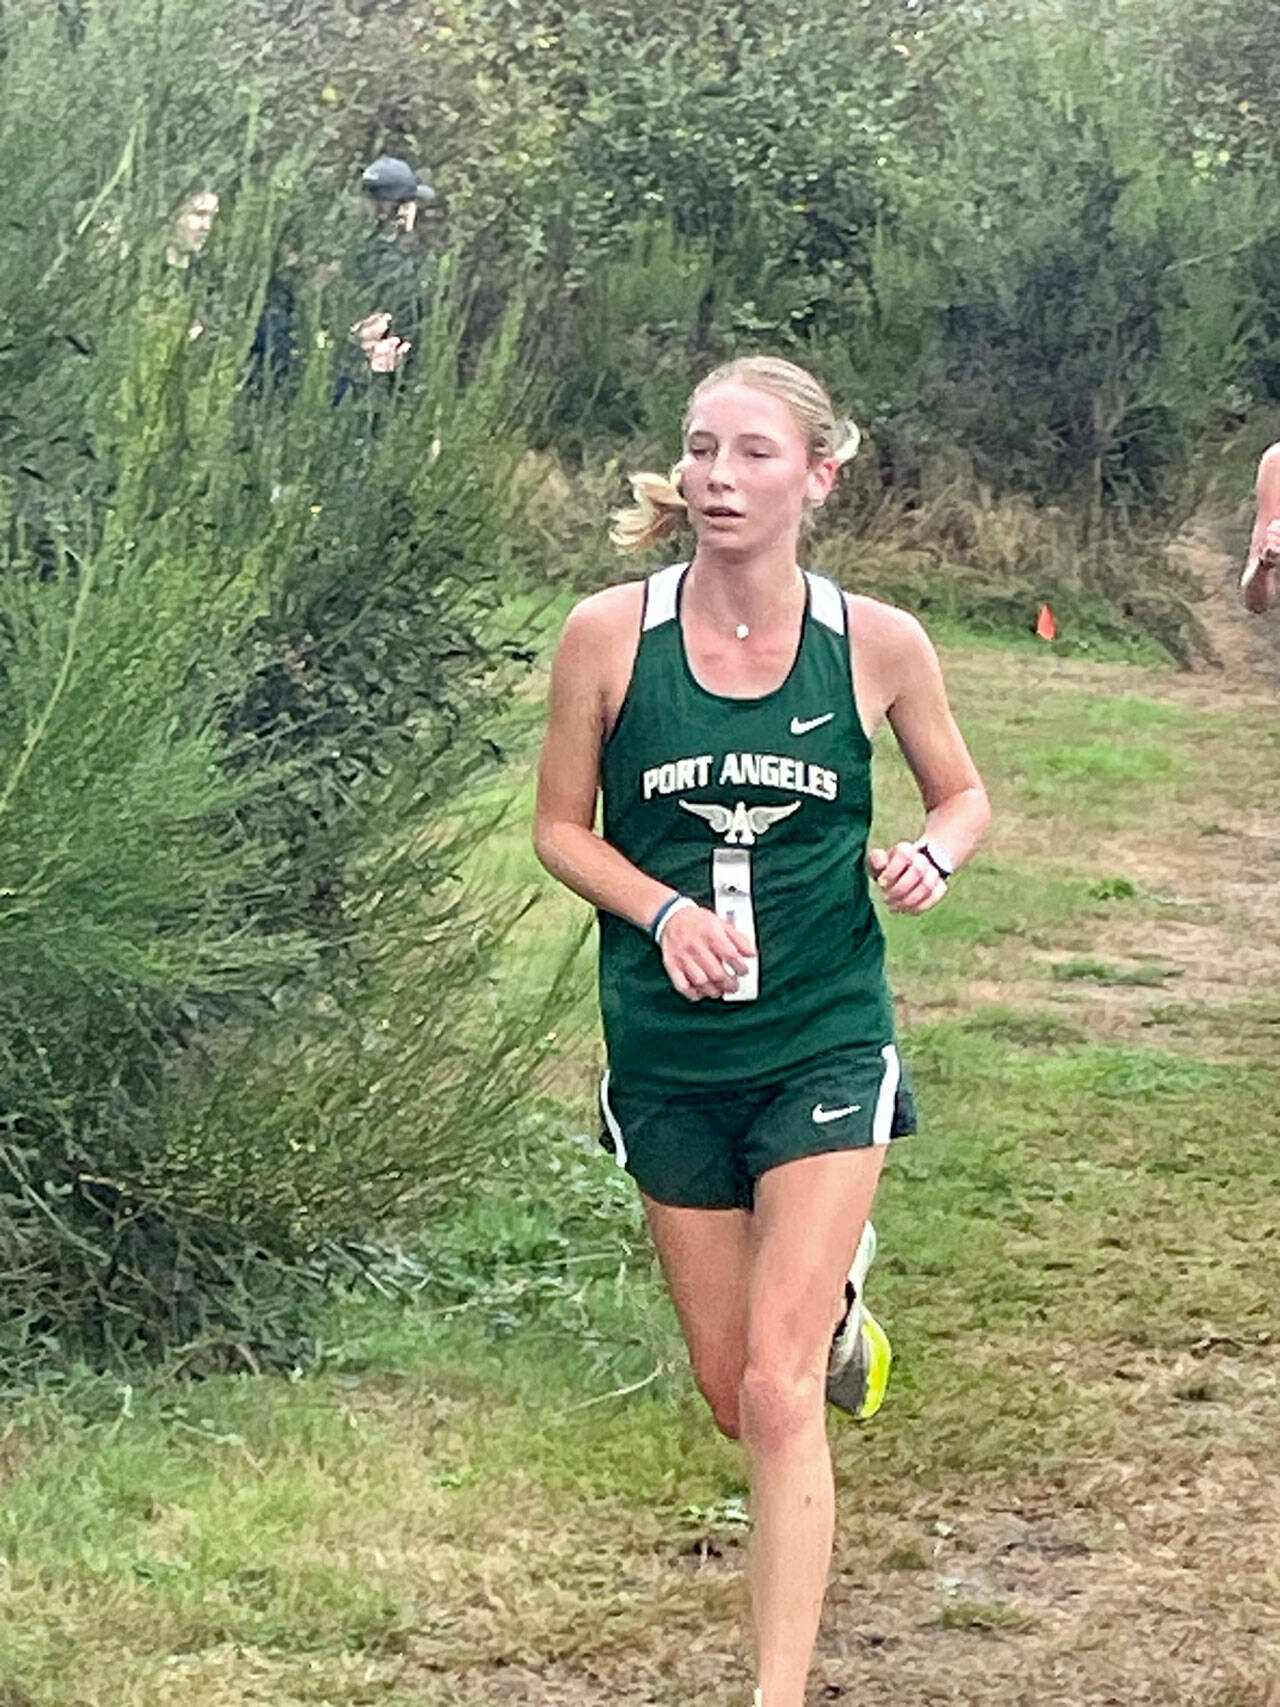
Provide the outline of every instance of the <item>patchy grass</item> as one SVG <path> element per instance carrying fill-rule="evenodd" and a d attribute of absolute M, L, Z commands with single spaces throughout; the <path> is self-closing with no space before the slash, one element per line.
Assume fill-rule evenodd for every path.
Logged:
<path fill-rule="evenodd" d="M 0 1521 L 0 1675 L 18 1678 L 40 1703 L 433 1700 L 409 1689 L 481 1666 L 625 1665 L 651 1645 L 736 1627 L 745 1484 L 737 1451 L 714 1435 L 685 1375 L 678 1336 L 622 1180 L 567 1133 L 549 1134 L 546 1167 L 518 1196 L 493 1195 L 391 1266 L 405 1301 L 349 1294 L 329 1311 L 322 1372 L 294 1381 L 237 1377 L 138 1392 L 102 1381 L 73 1408 L 33 1400 L 9 1427 L 16 1457 Z M 1179 1053 L 1112 1048 L 1014 1028 L 992 1014 L 931 1027 L 912 1039 L 925 1131 L 897 1152 L 877 1211 L 885 1252 L 876 1274 L 876 1307 L 892 1325 L 897 1358 L 891 1406 L 875 1429 L 836 1431 L 843 1497 L 860 1510 L 845 1563 L 862 1572 L 888 1557 L 893 1525 L 999 1490 L 1072 1478 L 1077 1466 L 1132 1452 L 1136 1408 L 1169 1439 L 1144 1447 L 1157 1466 L 1165 1452 L 1237 1433 L 1231 1372 L 1201 1366 L 1174 1380 L 1175 1364 L 1213 1334 L 1257 1346 L 1280 1331 L 1265 1240 L 1280 1174 L 1273 1147 L 1280 1093 L 1270 1069 L 1214 1067 Z M 1026 1635 L 1030 1613 L 939 1587 L 938 1628 Z M 920 1535 L 910 1533 L 881 1571 L 910 1574 L 929 1565 Z M 1120 1373 L 1151 1356 L 1170 1361 L 1164 1390 Z"/>
<path fill-rule="evenodd" d="M 1035 1621 L 1000 1602 L 959 1601 L 944 1608 L 938 1619 L 939 1629 L 977 1631 L 986 1633 L 1009 1632 L 1023 1633 L 1035 1628 Z"/>
<path fill-rule="evenodd" d="M 1122 968 L 1094 960 L 1085 959 L 1052 963 L 1051 976 L 1058 981 L 1086 980 L 1097 983 L 1117 986 L 1136 985 L 1160 987 L 1169 979 L 1182 976 L 1184 969 L 1178 966 L 1164 966 L 1156 964 Z"/>

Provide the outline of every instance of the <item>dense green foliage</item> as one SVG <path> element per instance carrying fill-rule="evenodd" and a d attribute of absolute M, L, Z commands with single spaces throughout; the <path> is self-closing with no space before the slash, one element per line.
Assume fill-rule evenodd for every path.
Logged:
<path fill-rule="evenodd" d="M 1280 321 L 1269 298 L 1280 228 L 1272 164 L 1269 16 L 1259 0 L 1208 17 L 1192 0 L 1105 0 L 1084 31 L 1069 0 L 727 2 L 713 9 L 564 0 L 9 0 L 0 45 L 0 165 L 8 225 L 0 266 L 0 1334 L 14 1350 L 86 1336 L 95 1353 L 208 1335 L 270 1336 L 255 1276 L 269 1262 L 315 1273 L 397 1210 L 455 1190 L 503 1150 L 516 1067 L 540 1034 L 535 991 L 501 993 L 487 971 L 497 929 L 457 879 L 480 828 L 466 791 L 502 749 L 501 707 L 525 654 L 497 613 L 556 569 L 593 579 L 620 458 L 668 459 L 689 382 L 724 354 L 767 347 L 811 361 L 869 430 L 871 446 L 840 504 L 838 553 L 873 584 L 971 621 L 1024 624 L 1045 595 L 1103 633 L 1146 631 L 1183 657 L 1195 628 L 1144 536 L 1186 512 L 1199 447 L 1280 388 Z M 395 257 L 416 346 L 399 376 L 370 374 L 348 328 L 384 302 L 366 259 L 389 260 L 355 188 L 357 167 L 382 148 L 410 155 L 442 193 Z M 175 222 L 200 190 L 220 197 L 208 245 L 175 250 Z M 547 468 L 566 501 L 529 508 Z"/>
<path fill-rule="evenodd" d="M 901 479 L 911 476 L 903 445 L 961 444 L 995 485 L 1156 510 L 1169 505 L 1196 440 L 1268 381 L 1269 306 L 1259 299 L 1278 218 L 1269 176 L 1267 14 L 1259 4 L 1211 20 L 1187 0 L 1107 0 L 1084 31 L 1068 0 L 999 0 L 993 5 L 817 0 L 800 11 L 772 0 L 734 1 L 709 13 L 681 7 L 445 0 L 435 5 L 347 6 L 322 0 L 288 8 L 288 40 L 258 36 L 254 51 L 277 71 L 269 103 L 284 134 L 305 114 L 336 170 L 384 140 L 427 163 L 445 193 L 448 228 L 484 266 L 486 290 L 517 266 L 535 265 L 547 284 L 544 358 L 561 390 L 556 437 L 579 448 L 605 435 L 670 439 L 670 404 L 710 358 L 744 344 L 791 348 L 815 357 L 861 417 L 875 422 Z M 286 10 L 265 5 L 252 15 L 282 24 Z"/>

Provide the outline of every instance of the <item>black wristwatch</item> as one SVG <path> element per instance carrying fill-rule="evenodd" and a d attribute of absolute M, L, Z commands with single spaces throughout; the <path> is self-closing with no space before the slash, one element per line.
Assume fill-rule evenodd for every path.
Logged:
<path fill-rule="evenodd" d="M 917 842 L 915 846 L 933 867 L 944 883 L 949 882 L 955 871 L 955 862 L 947 849 L 940 843 L 926 837 Z"/>

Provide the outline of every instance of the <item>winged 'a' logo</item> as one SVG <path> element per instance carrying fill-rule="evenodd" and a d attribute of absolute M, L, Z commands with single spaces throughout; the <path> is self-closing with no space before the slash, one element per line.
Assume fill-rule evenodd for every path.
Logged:
<path fill-rule="evenodd" d="M 732 808 L 716 803 L 702 803 L 680 800 L 679 805 L 685 810 L 705 820 L 716 834 L 723 835 L 727 845 L 750 846 L 774 824 L 798 810 L 802 803 L 799 799 L 783 807 L 758 806 L 748 807 L 742 801 Z"/>

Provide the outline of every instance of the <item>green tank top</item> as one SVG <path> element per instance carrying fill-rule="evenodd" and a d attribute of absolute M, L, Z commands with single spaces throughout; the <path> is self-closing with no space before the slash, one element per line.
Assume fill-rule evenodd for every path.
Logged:
<path fill-rule="evenodd" d="M 619 1087 L 759 1086 L 832 1049 L 860 1045 L 880 1047 L 894 1038 L 892 1002 L 884 977 L 882 933 L 871 902 L 864 858 L 872 811 L 871 749 L 854 702 L 845 599 L 832 581 L 806 573 L 808 598 L 797 655 L 784 683 L 768 695 L 743 700 L 715 694 L 698 684 L 687 660 L 679 614 L 685 563 L 652 574 L 646 585 L 641 637 L 629 689 L 602 756 L 603 836 L 640 869 L 730 918 L 755 939 L 759 956 L 737 997 L 690 1003 L 673 989 L 649 935 L 618 916 L 601 911 L 600 998 L 612 1082 Z"/>

